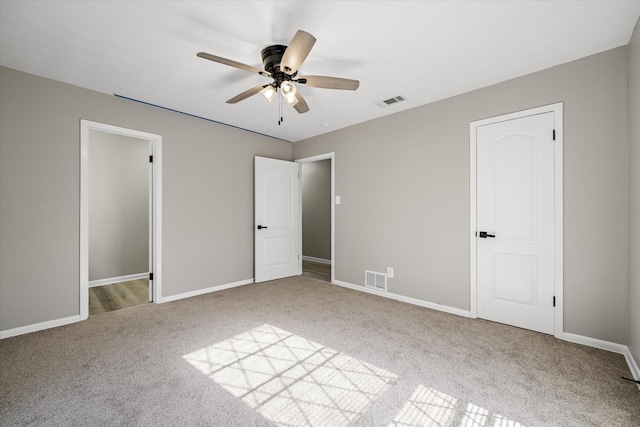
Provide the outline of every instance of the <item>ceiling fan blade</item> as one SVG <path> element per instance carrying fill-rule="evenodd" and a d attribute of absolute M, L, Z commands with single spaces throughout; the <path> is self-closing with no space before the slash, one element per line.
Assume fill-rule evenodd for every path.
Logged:
<path fill-rule="evenodd" d="M 312 35 L 299 29 L 289 44 L 282 57 L 280 67 L 286 74 L 291 75 L 295 73 L 305 60 L 316 41 L 316 38 Z"/>
<path fill-rule="evenodd" d="M 309 108 L 306 102 L 299 92 L 296 94 L 296 98 L 298 101 L 294 106 L 294 108 L 300 115 L 309 111 Z"/>
<path fill-rule="evenodd" d="M 311 87 L 345 90 L 356 90 L 359 86 L 359 82 L 360 81 L 335 77 L 321 76 L 303 76 L 298 78 L 296 82 Z"/>
<path fill-rule="evenodd" d="M 217 56 L 203 52 L 199 52 L 197 55 L 198 57 L 206 59 L 226 65 L 241 69 L 247 71 L 267 76 L 270 76 L 270 73 L 255 68 L 246 64 L 235 61 Z"/>
<path fill-rule="evenodd" d="M 268 85 L 263 85 L 257 86 L 247 90 L 236 96 L 226 101 L 226 103 L 233 104 L 234 104 L 258 93 L 263 89 L 270 85 L 266 84 Z"/>

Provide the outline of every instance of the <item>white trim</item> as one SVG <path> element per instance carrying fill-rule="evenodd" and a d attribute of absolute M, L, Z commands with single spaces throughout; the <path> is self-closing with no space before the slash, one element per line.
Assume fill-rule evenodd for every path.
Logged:
<path fill-rule="evenodd" d="M 199 296 L 205 294 L 219 291 L 232 288 L 246 285 L 254 283 L 254 279 L 253 278 L 245 280 L 206 288 L 179 294 L 161 298 L 155 302 L 161 303 L 165 303 L 179 300 L 192 297 Z"/>
<path fill-rule="evenodd" d="M 152 140 L 151 149 L 153 157 L 152 170 L 152 177 L 153 205 L 152 214 L 153 230 L 152 261 L 152 265 L 153 279 L 150 283 L 152 293 L 153 303 L 162 299 L 163 259 L 163 236 L 162 232 L 163 216 L 163 201 L 162 197 L 163 189 L 163 155 L 162 136 L 157 136 L 157 139 Z"/>
<path fill-rule="evenodd" d="M 39 331 L 52 328 L 66 325 L 78 322 L 82 320 L 79 315 L 53 320 L 43 322 L 35 324 L 19 327 L 12 329 L 0 331 L 0 339 L 3 339 L 25 334 Z"/>
<path fill-rule="evenodd" d="M 89 241 L 88 237 L 89 231 L 89 131 L 94 130 L 146 140 L 150 142 L 153 157 L 152 170 L 152 198 L 153 208 L 151 213 L 153 226 L 153 245 L 151 249 L 153 256 L 153 268 L 154 280 L 149 282 L 155 303 L 162 298 L 162 136 L 101 123 L 81 119 L 80 158 L 80 246 L 79 313 L 80 320 L 87 320 L 89 313 L 88 305 L 89 271 Z"/>
<path fill-rule="evenodd" d="M 89 288 L 94 287 L 101 286 L 118 283 L 140 279 L 149 278 L 149 272 L 145 272 L 147 273 L 142 273 L 123 276 L 110 278 L 100 279 L 87 282 Z"/>
<path fill-rule="evenodd" d="M 554 125 L 556 134 L 554 158 L 554 204 L 555 240 L 554 249 L 555 255 L 554 270 L 556 306 L 554 321 L 554 336 L 559 339 L 563 334 L 563 314 L 564 310 L 563 297 L 563 274 L 564 270 L 563 257 L 563 102 L 548 105 L 476 121 L 470 123 L 470 224 L 469 231 L 470 275 L 470 317 L 477 318 L 477 278 L 476 224 L 477 213 L 476 209 L 477 197 L 476 177 L 477 171 L 476 131 L 478 127 L 494 123 L 550 112 L 554 112 Z"/>
<path fill-rule="evenodd" d="M 418 306 L 456 315 L 463 317 L 470 318 L 471 316 L 469 311 L 456 308 L 426 301 L 414 298 L 396 294 L 367 287 L 361 285 L 357 285 L 341 281 L 335 280 L 334 279 L 333 284 L 354 290 L 363 292 L 407 303 Z"/>
<path fill-rule="evenodd" d="M 627 346 L 625 353 L 624 352 L 625 359 L 628 365 L 631 372 L 632 376 L 636 381 L 640 381 L 640 369 L 637 364 L 629 348 Z M 640 390 L 640 384 L 637 384 L 637 385 Z"/>
<path fill-rule="evenodd" d="M 308 256 L 302 255 L 302 260 L 310 261 L 319 263 L 331 265 L 332 263 L 332 261 L 328 259 L 319 258 Z"/>
<path fill-rule="evenodd" d="M 570 342 L 620 354 L 624 356 L 632 376 L 636 380 L 640 380 L 640 370 L 628 346 L 579 335 L 565 332 L 561 334 L 558 338 Z M 638 388 L 640 389 L 640 384 L 638 384 Z"/>
<path fill-rule="evenodd" d="M 563 121 L 563 103 L 558 103 L 553 105 L 556 143 L 554 157 L 555 161 L 554 170 L 555 174 L 554 181 L 555 208 L 554 223 L 556 228 L 555 233 L 556 236 L 555 241 L 555 295 L 556 299 L 555 322 L 555 328 L 554 335 L 557 336 L 564 333 L 564 296 L 564 231 L 564 195 L 563 190 L 564 186 L 563 171 L 564 134 Z"/>
<path fill-rule="evenodd" d="M 604 350 L 624 355 L 628 350 L 627 345 L 619 344 L 580 335 L 564 332 L 558 338 L 570 342 Z"/>
<path fill-rule="evenodd" d="M 154 271 L 153 259 L 154 261 L 153 252 L 153 243 L 154 231 L 153 227 L 154 221 L 153 216 L 148 223 L 148 271 L 150 272 Z M 153 188 L 153 178 L 154 168 L 152 162 L 150 162 L 148 168 L 148 181 L 150 184 L 148 190 L 148 211 L 153 215 L 154 207 Z M 150 281 L 148 288 L 148 301 L 153 303 L 154 299 L 153 293 L 154 289 L 153 283 Z M 148 140 L 148 152 L 149 156 L 153 156 L 153 142 Z"/>
<path fill-rule="evenodd" d="M 86 320 L 88 317 L 88 300 L 89 264 L 88 260 L 89 250 L 89 164 L 89 132 L 90 128 L 89 123 L 81 119 L 81 135 L 80 142 L 81 146 L 80 173 L 80 240 L 79 244 L 80 248 L 79 283 L 79 314 L 80 320 Z"/>
<path fill-rule="evenodd" d="M 625 352 L 624 353 L 625 359 L 626 359 L 629 366 L 631 372 L 635 380 L 640 380 L 640 368 L 637 364 L 629 348 L 625 346 L 626 348 Z"/>
<path fill-rule="evenodd" d="M 336 272 L 335 264 L 336 260 L 335 251 L 335 199 L 335 153 L 332 152 L 294 160 L 299 163 L 308 163 L 327 159 L 331 159 L 331 261 L 331 282 L 335 283 L 335 270 Z M 300 185 L 300 194 L 299 221 L 300 233 L 299 231 L 300 239 L 300 251 L 302 251 L 302 185 Z M 300 271 L 301 269 L 301 262 L 300 264 Z"/>
<path fill-rule="evenodd" d="M 470 263 L 470 277 L 469 308 L 471 318 L 477 318 L 477 245 L 477 240 L 475 235 L 477 218 L 477 188 L 476 184 L 477 172 L 477 166 L 476 134 L 476 130 L 471 123 L 470 128 L 470 212 L 469 241 Z"/>
<path fill-rule="evenodd" d="M 564 332 L 555 338 L 570 342 L 620 354 L 624 356 L 634 380 L 640 380 L 640 369 L 627 346 L 584 336 Z M 341 281 L 332 281 L 335 285 L 395 300 L 460 316 L 470 318 L 472 318 L 471 312 L 443 305 L 433 303 L 417 299 L 374 289 Z"/>

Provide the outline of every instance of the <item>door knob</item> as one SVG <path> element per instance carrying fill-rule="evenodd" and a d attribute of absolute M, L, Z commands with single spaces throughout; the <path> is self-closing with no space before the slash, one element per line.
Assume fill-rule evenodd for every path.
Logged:
<path fill-rule="evenodd" d="M 485 231 L 480 231 L 478 237 L 483 238 L 495 238 L 495 234 L 489 234 Z"/>
<path fill-rule="evenodd" d="M 262 229 L 266 229 L 269 227 L 265 226 L 259 225 L 257 227 L 258 230 Z"/>

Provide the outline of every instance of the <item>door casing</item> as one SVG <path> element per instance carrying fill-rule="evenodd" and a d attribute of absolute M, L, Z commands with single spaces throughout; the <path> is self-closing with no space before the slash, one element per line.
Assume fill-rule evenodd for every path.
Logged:
<path fill-rule="evenodd" d="M 89 151 L 89 138 L 90 130 L 93 130 L 136 138 L 149 141 L 153 158 L 150 176 L 151 195 L 150 206 L 151 223 L 150 230 L 150 238 L 152 242 L 150 246 L 150 265 L 153 278 L 150 282 L 150 293 L 153 302 L 162 302 L 162 136 L 87 120 L 81 120 L 80 203 L 80 251 L 79 304 L 80 320 L 87 320 L 89 313 L 88 303 L 89 273 Z"/>
<path fill-rule="evenodd" d="M 475 234 L 477 230 L 477 152 L 476 148 L 478 127 L 500 122 L 517 119 L 533 115 L 550 112 L 554 112 L 555 124 L 554 168 L 554 220 L 555 226 L 554 247 L 555 255 L 554 278 L 555 304 L 554 327 L 554 337 L 561 338 L 563 334 L 563 102 L 548 105 L 498 116 L 476 121 L 470 123 L 470 219 L 469 236 L 470 258 L 470 317 L 477 318 L 477 238 Z"/>

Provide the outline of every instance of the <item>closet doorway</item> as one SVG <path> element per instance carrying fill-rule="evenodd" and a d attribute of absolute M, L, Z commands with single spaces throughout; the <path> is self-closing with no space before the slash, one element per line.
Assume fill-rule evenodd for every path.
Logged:
<path fill-rule="evenodd" d="M 297 160 L 301 165 L 301 229 L 302 275 L 308 277 L 332 283 L 335 277 L 334 238 L 334 152 L 321 155 Z"/>
<path fill-rule="evenodd" d="M 81 120 L 81 156 L 80 313 L 83 320 L 90 314 L 96 314 L 160 300 L 161 206 L 161 136 L 123 128 Z"/>

